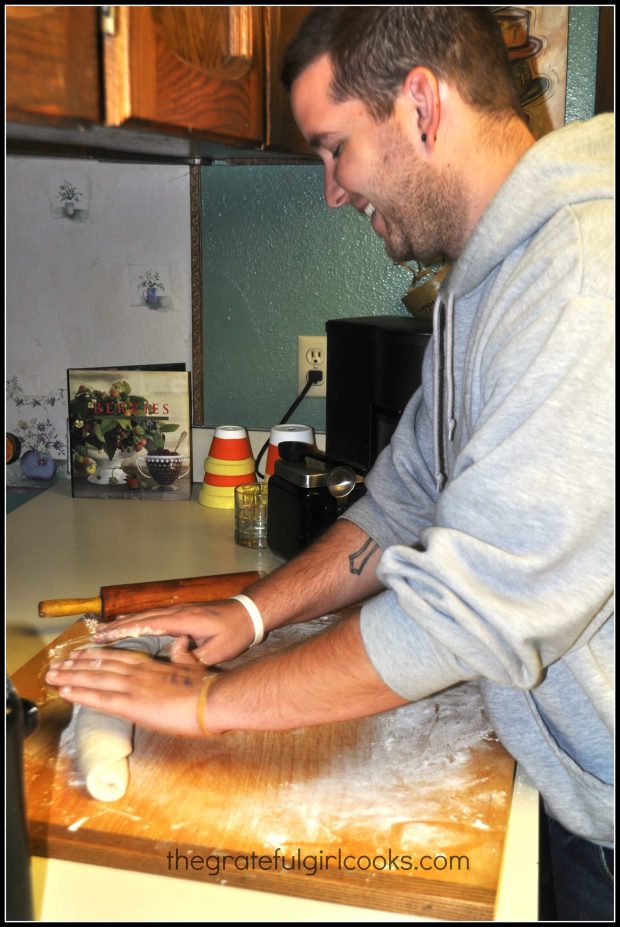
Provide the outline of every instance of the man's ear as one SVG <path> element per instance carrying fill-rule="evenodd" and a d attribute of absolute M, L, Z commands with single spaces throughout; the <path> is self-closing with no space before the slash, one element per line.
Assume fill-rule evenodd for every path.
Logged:
<path fill-rule="evenodd" d="M 411 111 L 414 127 L 423 144 L 433 145 L 436 137 L 441 115 L 439 85 L 438 80 L 430 69 L 420 66 L 412 69 L 408 74 L 403 84 L 403 93 Z"/>

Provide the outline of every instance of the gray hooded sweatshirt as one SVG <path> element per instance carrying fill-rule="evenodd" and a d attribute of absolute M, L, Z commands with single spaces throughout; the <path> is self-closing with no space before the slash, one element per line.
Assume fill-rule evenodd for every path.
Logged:
<path fill-rule="evenodd" d="M 382 452 L 367 479 L 367 494 L 344 516 L 362 527 L 384 550 L 377 573 L 387 589 L 361 608 L 361 633 L 369 658 L 386 684 L 406 699 L 417 700 L 465 680 L 477 680 L 491 720 L 503 745 L 520 763 L 543 796 L 548 813 L 574 833 L 606 846 L 613 843 L 613 417 L 614 207 L 613 117 L 604 115 L 583 123 L 573 123 L 542 138 L 524 155 L 488 207 L 443 286 L 435 308 L 434 334 L 424 360 L 422 385 L 407 406 L 389 447 Z"/>

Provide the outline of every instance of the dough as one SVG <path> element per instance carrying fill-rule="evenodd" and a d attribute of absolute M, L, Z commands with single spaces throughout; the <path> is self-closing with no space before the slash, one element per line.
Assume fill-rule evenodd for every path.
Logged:
<path fill-rule="evenodd" d="M 121 798 L 126 792 L 129 779 L 129 769 L 128 758 L 133 749 L 133 723 L 120 718 L 80 706 L 76 707 L 75 742 L 79 769 L 90 795 L 100 801 L 112 802 Z"/>
<path fill-rule="evenodd" d="M 129 780 L 129 757 L 133 749 L 133 722 L 83 706 L 76 706 L 73 713 L 74 740 L 77 756 L 77 765 L 90 795 L 97 800 L 107 802 L 115 801 L 123 797 L 127 789 Z M 157 656 L 174 640 L 170 636 L 149 636 L 121 640 L 112 646 L 119 649 L 129 649 Z"/>

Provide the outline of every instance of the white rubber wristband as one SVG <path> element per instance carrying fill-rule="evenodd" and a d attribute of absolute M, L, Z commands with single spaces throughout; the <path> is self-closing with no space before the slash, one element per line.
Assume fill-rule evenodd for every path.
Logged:
<path fill-rule="evenodd" d="M 229 598 L 239 601 L 246 609 L 252 621 L 255 633 L 254 639 L 250 646 L 252 647 L 259 643 L 261 643 L 264 637 L 264 626 L 261 614 L 258 608 L 251 598 L 241 594 L 232 596 Z"/>

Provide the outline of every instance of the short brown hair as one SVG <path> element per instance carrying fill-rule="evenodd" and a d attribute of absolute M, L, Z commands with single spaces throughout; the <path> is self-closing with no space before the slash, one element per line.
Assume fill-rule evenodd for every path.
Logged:
<path fill-rule="evenodd" d="M 428 67 L 437 78 L 453 85 L 468 104 L 488 116 L 524 115 L 512 77 L 506 49 L 498 24 L 491 10 L 484 7 L 384 6 L 380 7 L 317 7 L 308 14 L 286 51 L 281 76 L 289 91 L 293 82 L 307 67 L 324 54 L 330 55 L 334 71 L 331 91 L 335 100 L 342 101 L 353 98 L 362 100 L 376 120 L 384 120 L 392 114 L 395 98 L 406 76 L 414 66 Z"/>

